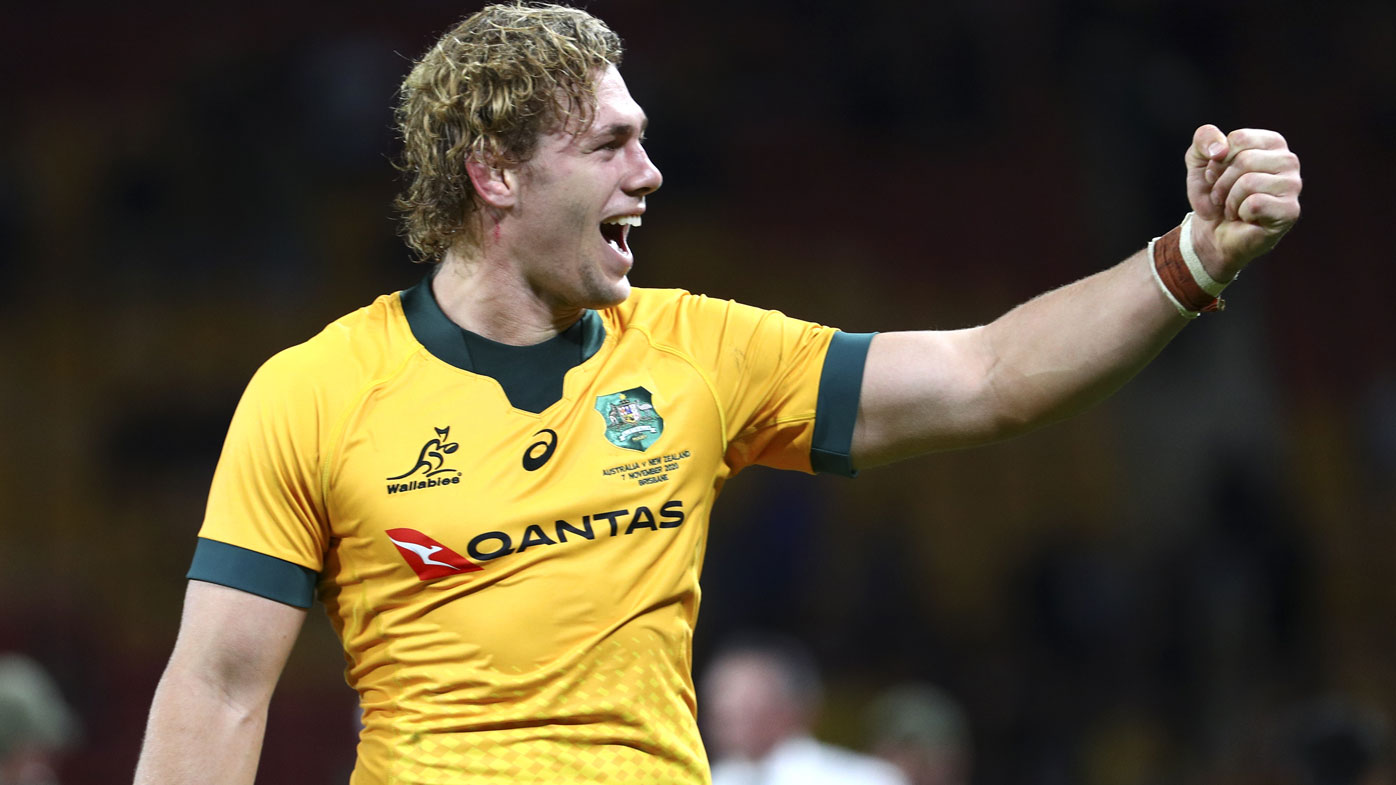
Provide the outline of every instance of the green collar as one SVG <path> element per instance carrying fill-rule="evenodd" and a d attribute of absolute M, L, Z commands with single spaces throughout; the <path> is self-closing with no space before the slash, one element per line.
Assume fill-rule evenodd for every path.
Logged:
<path fill-rule="evenodd" d="M 563 378 L 567 371 L 595 355 L 602 345 L 606 334 L 601 316 L 592 310 L 584 311 L 582 318 L 554 338 L 532 346 L 511 346 L 495 342 L 459 327 L 444 314 L 431 292 L 431 275 L 400 294 L 403 310 L 413 335 L 435 357 L 457 368 L 496 379 L 515 408 L 537 413 L 561 399 Z"/>

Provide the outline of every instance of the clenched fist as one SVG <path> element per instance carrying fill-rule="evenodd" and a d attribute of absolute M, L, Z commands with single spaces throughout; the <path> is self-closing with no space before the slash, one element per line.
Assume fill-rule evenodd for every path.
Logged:
<path fill-rule="evenodd" d="M 1299 195 L 1302 188 L 1299 160 L 1281 135 L 1270 130 L 1238 129 L 1224 135 L 1214 124 L 1198 127 L 1185 157 L 1187 169 L 1187 193 L 1194 215 L 1192 233 L 1194 249 L 1212 277 L 1221 282 L 1229 281 L 1252 260 L 1271 249 L 1300 217 Z"/>

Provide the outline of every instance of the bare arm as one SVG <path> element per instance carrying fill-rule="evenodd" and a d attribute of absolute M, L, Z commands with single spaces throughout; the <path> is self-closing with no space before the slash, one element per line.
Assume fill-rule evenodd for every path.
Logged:
<path fill-rule="evenodd" d="M 264 733 L 267 707 L 274 687 L 305 618 L 306 611 L 231 588 L 198 581 L 189 582 L 179 635 L 171 658 L 156 690 L 135 779 L 136 785 L 212 785 L 250 785 L 254 781 Z"/>
<path fill-rule="evenodd" d="M 869 349 L 853 446 L 854 466 L 867 467 L 930 451 L 969 446 L 1006 438 L 1080 412 L 1113 392 L 1146 365 L 1187 322 L 1163 294 L 1153 278 L 1151 261 L 1142 250 L 1112 268 L 1035 298 L 985 326 L 963 330 L 889 333 L 875 337 Z M 1247 263 L 1271 248 L 1299 217 L 1299 163 L 1278 133 L 1242 129 L 1224 137 L 1214 126 L 1199 127 L 1185 157 L 1188 196 L 1194 212 L 1193 245 L 1206 270 L 1216 281 L 1229 282 Z"/>

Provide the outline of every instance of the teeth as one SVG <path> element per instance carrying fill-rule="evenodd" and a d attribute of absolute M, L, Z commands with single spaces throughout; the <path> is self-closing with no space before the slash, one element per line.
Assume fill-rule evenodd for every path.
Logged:
<path fill-rule="evenodd" d="M 623 215 L 607 219 L 602 222 L 603 224 L 624 225 L 635 227 L 641 226 L 641 216 L 637 215 Z"/>

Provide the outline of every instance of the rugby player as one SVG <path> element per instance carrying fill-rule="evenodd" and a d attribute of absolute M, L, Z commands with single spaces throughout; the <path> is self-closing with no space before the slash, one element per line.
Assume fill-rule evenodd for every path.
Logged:
<path fill-rule="evenodd" d="M 676 290 L 631 289 L 632 237 L 663 178 L 644 150 L 646 115 L 621 78 L 621 42 L 605 24 L 583 11 L 554 6 L 487 7 L 442 36 L 417 63 L 402 87 L 398 115 L 410 184 L 401 199 L 407 243 L 432 269 L 424 281 L 337 320 L 308 341 L 272 357 L 252 378 L 229 429 L 198 538 L 178 640 L 153 700 L 137 783 L 252 783 L 272 691 L 313 598 L 321 599 L 345 649 L 348 682 L 359 692 L 364 720 L 352 783 L 706 783 L 710 775 L 697 728 L 690 655 L 709 511 L 724 481 L 749 464 L 846 474 L 913 455 L 1000 440 L 1083 410 L 1129 379 L 1196 315 L 1220 307 L 1219 290 L 1280 239 L 1299 217 L 1300 166 L 1280 134 L 1198 127 L 1184 157 L 1190 213 L 1184 223 L 1113 267 L 1035 298 L 986 325 L 960 330 L 853 335 L 772 312 Z"/>

